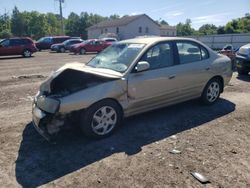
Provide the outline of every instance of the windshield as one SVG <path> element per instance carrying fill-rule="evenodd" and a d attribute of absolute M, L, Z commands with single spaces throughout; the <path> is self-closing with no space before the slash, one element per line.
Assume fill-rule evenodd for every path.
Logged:
<path fill-rule="evenodd" d="M 66 45 L 70 43 L 71 41 L 72 40 L 67 40 L 63 42 L 63 45 Z"/>
<path fill-rule="evenodd" d="M 51 38 L 49 37 L 43 37 L 41 38 L 36 42 L 41 43 L 50 43 L 51 42 Z"/>
<path fill-rule="evenodd" d="M 145 44 L 125 43 L 117 43 L 119 44 L 114 44 L 106 49 L 90 61 L 87 65 L 96 68 L 104 68 L 113 70 L 121 73 L 125 72 L 137 56 L 141 51 L 144 48 Z"/>

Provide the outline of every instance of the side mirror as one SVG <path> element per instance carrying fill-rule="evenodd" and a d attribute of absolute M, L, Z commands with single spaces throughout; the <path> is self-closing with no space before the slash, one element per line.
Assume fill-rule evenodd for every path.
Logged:
<path fill-rule="evenodd" d="M 137 67 L 136 65 L 135 69 L 137 72 L 141 72 L 149 69 L 150 68 L 150 64 L 148 62 L 144 61 L 140 61 L 139 63 L 138 61 Z"/>

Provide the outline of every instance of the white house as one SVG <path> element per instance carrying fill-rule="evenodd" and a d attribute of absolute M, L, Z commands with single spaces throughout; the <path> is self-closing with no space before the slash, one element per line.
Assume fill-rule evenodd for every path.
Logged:
<path fill-rule="evenodd" d="M 176 36 L 176 28 L 172 26 L 162 25 L 159 24 L 145 14 L 140 14 L 142 15 L 129 16 L 125 16 L 119 19 L 104 21 L 92 26 L 88 28 L 87 27 L 88 34 L 88 38 L 99 38 L 99 36 L 104 34 L 107 33 L 113 33 L 117 35 L 119 39 L 123 40 L 133 38 L 139 36 L 151 35 L 160 36 Z"/>

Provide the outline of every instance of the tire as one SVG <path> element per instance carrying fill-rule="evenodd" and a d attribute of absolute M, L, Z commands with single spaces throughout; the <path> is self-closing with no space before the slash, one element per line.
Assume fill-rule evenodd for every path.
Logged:
<path fill-rule="evenodd" d="M 27 57 L 25 58 L 31 57 L 32 53 L 29 49 L 25 49 L 23 52 L 23 57 Z"/>
<path fill-rule="evenodd" d="M 61 47 L 59 51 L 61 52 L 59 53 L 65 53 L 65 51 L 66 51 L 64 47 Z"/>
<path fill-rule="evenodd" d="M 243 69 L 239 68 L 237 68 L 237 71 L 239 75 L 247 75 L 249 72 Z"/>
<path fill-rule="evenodd" d="M 203 103 L 207 105 L 211 105 L 215 103 L 219 98 L 222 90 L 222 86 L 223 87 L 220 79 L 216 78 L 214 78 L 210 80 L 205 87 L 202 94 L 201 99 Z"/>
<path fill-rule="evenodd" d="M 89 137 L 99 139 L 107 137 L 113 133 L 120 123 L 122 119 L 122 109 L 115 101 L 108 99 L 96 103 L 90 107 L 84 112 L 83 111 L 80 120 L 81 123 L 80 126 L 84 134 Z"/>
<path fill-rule="evenodd" d="M 87 51 L 83 48 L 81 48 L 79 53 L 80 55 L 84 55 L 86 52 Z"/>

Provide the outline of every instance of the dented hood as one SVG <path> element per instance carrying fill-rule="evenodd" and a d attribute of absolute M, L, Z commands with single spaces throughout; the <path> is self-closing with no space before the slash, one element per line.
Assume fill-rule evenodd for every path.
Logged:
<path fill-rule="evenodd" d="M 115 78 L 121 78 L 123 75 L 120 73 L 109 69 L 101 68 L 94 68 L 81 63 L 76 62 L 74 63 L 70 63 L 66 64 L 60 68 L 56 71 L 55 70 L 55 75 L 57 75 L 64 71 L 64 70 L 69 69 L 80 71 L 97 75 L 104 77 Z"/>
<path fill-rule="evenodd" d="M 99 68 L 93 68 L 84 64 L 75 62 L 77 63 L 69 63 L 63 66 L 56 71 L 51 74 L 41 85 L 40 87 L 40 91 L 45 91 L 49 93 L 51 93 L 51 85 L 52 81 L 53 83 L 60 78 L 60 82 L 62 83 L 66 83 L 74 85 L 74 82 L 79 82 L 78 78 L 82 81 L 86 80 L 84 83 L 84 85 L 97 80 L 101 83 L 103 79 L 103 81 L 104 81 L 123 78 L 121 77 L 124 76 L 120 73 L 109 69 Z M 65 77 L 64 74 L 68 73 L 70 72 L 74 72 L 72 75 L 72 73 Z M 83 77 L 79 77 L 79 74 L 85 75 Z M 89 79 L 85 79 L 87 74 Z M 67 82 L 70 81 L 71 83 Z M 83 83 L 78 83 L 81 84 Z"/>

